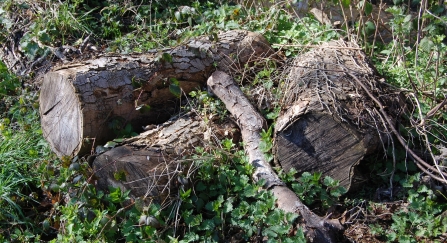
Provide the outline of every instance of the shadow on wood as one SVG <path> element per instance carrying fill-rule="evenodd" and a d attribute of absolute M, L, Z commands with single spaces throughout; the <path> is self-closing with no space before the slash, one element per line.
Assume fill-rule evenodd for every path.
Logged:
<path fill-rule="evenodd" d="M 350 75 L 354 75 L 369 88 L 371 93 L 380 99 L 387 107 L 388 111 L 395 119 L 402 110 L 402 106 L 399 102 L 399 93 L 382 81 L 372 65 L 368 61 L 366 56 L 355 43 L 340 41 L 332 41 L 314 49 L 290 62 L 286 74 L 286 82 L 282 89 L 285 94 L 282 103 L 282 112 L 276 123 L 275 130 L 275 160 L 286 172 L 292 168 L 300 172 L 320 172 L 337 180 L 348 190 L 351 186 L 354 168 L 362 160 L 365 155 L 375 152 L 387 142 L 391 134 L 386 123 L 372 99 Z"/>

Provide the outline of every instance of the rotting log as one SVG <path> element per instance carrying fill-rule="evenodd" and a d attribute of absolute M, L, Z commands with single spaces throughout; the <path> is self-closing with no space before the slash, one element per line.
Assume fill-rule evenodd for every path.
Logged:
<path fill-rule="evenodd" d="M 320 172 L 325 176 L 329 176 L 340 181 L 341 185 L 349 189 L 354 180 L 354 168 L 366 155 L 375 152 L 387 142 L 391 133 L 388 125 L 381 115 L 377 106 L 368 94 L 357 81 L 361 82 L 369 89 L 369 93 L 380 99 L 382 103 L 386 105 L 387 113 L 391 115 L 394 123 L 398 114 L 405 105 L 399 104 L 399 94 L 381 81 L 373 66 L 369 64 L 366 56 L 355 43 L 340 41 L 332 41 L 314 49 L 290 62 L 286 76 L 287 81 L 282 88 L 285 95 L 282 104 L 282 112 L 276 123 L 274 140 L 275 162 L 287 171 L 293 168 L 300 172 Z M 352 75 L 358 78 L 353 80 Z"/>
<path fill-rule="evenodd" d="M 188 183 L 184 181 L 178 182 L 180 177 L 187 181 L 190 176 L 187 167 L 192 163 L 183 159 L 191 154 L 196 146 L 204 147 L 212 143 L 212 137 L 219 139 L 230 138 L 236 143 L 240 136 L 238 128 L 229 118 L 223 122 L 217 122 L 211 121 L 206 124 L 201 118 L 192 112 L 173 117 L 164 123 L 144 132 L 137 136 L 125 140 L 121 146 L 116 147 L 96 157 L 92 164 L 97 180 L 97 187 L 101 190 L 107 191 L 110 186 L 119 188 L 123 191 L 130 191 L 132 198 L 139 198 L 147 202 L 155 201 L 162 204 L 172 196 L 178 183 Z"/>
<path fill-rule="evenodd" d="M 94 141 L 97 145 L 115 137 L 110 125 L 111 121 L 119 121 L 121 125 L 129 122 L 135 129 L 150 123 L 160 123 L 167 120 L 175 111 L 175 106 L 168 101 L 176 98 L 170 91 L 170 80 L 175 79 L 179 81 L 179 86 L 185 93 L 204 85 L 210 74 L 217 68 L 221 70 L 230 70 L 237 69 L 260 58 L 270 56 L 273 52 L 265 38 L 258 34 L 246 31 L 231 31 L 218 34 L 217 41 L 212 41 L 205 37 L 190 40 L 179 46 L 137 55 L 107 55 L 91 60 L 60 66 L 45 75 L 40 92 L 40 110 L 43 134 L 54 152 L 59 156 L 71 156 L 87 153 L 93 144 L 88 141 Z M 149 111 L 143 113 L 136 107 L 150 107 Z"/>
<path fill-rule="evenodd" d="M 228 111 L 232 114 L 241 130 L 242 139 L 244 143 L 245 150 L 249 157 L 249 161 L 254 167 L 253 179 L 256 181 L 265 180 L 264 188 L 272 191 L 276 198 L 278 207 L 286 212 L 299 213 L 303 220 L 302 225 L 305 229 L 306 237 L 312 242 L 336 242 L 336 236 L 342 228 L 341 224 L 336 220 L 325 219 L 315 214 L 305 205 L 300 200 L 293 191 L 288 188 L 279 178 L 265 158 L 264 154 L 260 149 L 262 129 L 266 129 L 266 121 L 256 110 L 242 92 L 229 75 L 220 71 L 215 71 L 207 81 L 208 86 L 215 95 L 224 102 Z"/>

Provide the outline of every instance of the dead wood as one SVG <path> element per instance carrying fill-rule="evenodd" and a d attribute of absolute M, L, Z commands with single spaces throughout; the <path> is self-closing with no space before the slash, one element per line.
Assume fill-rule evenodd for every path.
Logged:
<path fill-rule="evenodd" d="M 97 185 L 100 190 L 107 191 L 110 186 L 119 188 L 123 191 L 130 190 L 131 198 L 140 198 L 147 202 L 170 203 L 176 195 L 178 185 L 187 183 L 194 170 L 189 169 L 188 166 L 195 166 L 186 158 L 193 153 L 196 146 L 206 147 L 213 142 L 208 134 L 213 134 L 218 140 L 226 138 L 235 139 L 239 137 L 239 131 L 236 125 L 229 120 L 222 122 L 205 122 L 193 112 L 188 112 L 174 117 L 164 123 L 144 132 L 137 136 L 125 140 L 122 144 L 100 155 L 94 160 L 92 165 L 97 179 Z"/>
<path fill-rule="evenodd" d="M 353 181 L 355 166 L 367 155 L 386 145 L 391 136 L 390 126 L 394 126 L 398 115 L 405 106 L 400 105 L 399 93 L 383 84 L 375 70 L 357 44 L 343 41 L 332 41 L 314 49 L 290 62 L 285 73 L 287 81 L 282 88 L 284 95 L 282 102 L 282 112 L 276 123 L 275 130 L 275 160 L 286 172 L 292 168 L 300 172 L 320 172 L 339 181 L 341 185 L 349 189 Z M 387 108 L 386 113 L 391 114 L 387 123 L 383 117 L 380 109 L 374 101 L 373 97 L 379 97 Z"/>
<path fill-rule="evenodd" d="M 303 224 L 308 238 L 313 242 L 336 242 L 334 237 L 342 228 L 338 221 L 325 219 L 316 215 L 305 206 L 299 199 L 293 191 L 286 187 L 266 160 L 263 153 L 259 148 L 261 142 L 261 138 L 260 134 L 262 129 L 266 129 L 266 123 L 264 119 L 251 104 L 230 76 L 224 72 L 217 71 L 212 74 L 207 83 L 212 92 L 223 101 L 226 107 L 236 120 L 241 130 L 242 139 L 251 164 L 254 166 L 255 170 L 253 174 L 254 181 L 265 180 L 265 188 L 271 190 L 277 199 L 277 204 L 279 208 L 289 212 L 300 213 L 303 219 Z"/>
<path fill-rule="evenodd" d="M 185 93 L 203 85 L 211 73 L 217 68 L 224 70 L 238 69 L 249 63 L 272 54 L 272 50 L 266 40 L 261 35 L 246 31 L 230 31 L 219 34 L 216 41 L 212 41 L 205 37 L 190 40 L 179 46 L 137 55 L 106 55 L 92 60 L 64 65 L 57 68 L 45 75 L 41 89 L 40 102 L 40 110 L 43 134 L 49 143 L 53 151 L 59 156 L 71 156 L 88 152 L 92 147 L 92 143 L 86 143 L 87 140 L 100 144 L 116 136 L 111 128 L 111 122 L 118 121 L 123 125 L 129 123 L 135 128 L 151 123 L 157 124 L 166 120 L 174 113 L 175 107 L 168 101 L 178 98 L 170 92 L 171 79 L 178 80 L 180 87 Z M 137 107 L 150 107 L 149 111 L 143 113 Z"/>

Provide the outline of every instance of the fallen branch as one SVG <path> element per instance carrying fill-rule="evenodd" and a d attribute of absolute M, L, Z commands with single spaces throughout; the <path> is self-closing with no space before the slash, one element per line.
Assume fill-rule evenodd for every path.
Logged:
<path fill-rule="evenodd" d="M 279 178 L 265 158 L 263 153 L 259 148 L 261 141 L 260 133 L 266 126 L 266 122 L 262 116 L 258 113 L 229 75 L 220 71 L 215 71 L 207 81 L 208 87 L 216 96 L 222 100 L 231 114 L 235 117 L 240 128 L 246 152 L 248 153 L 250 163 L 254 166 L 255 170 L 253 174 L 254 181 L 265 180 L 264 188 L 272 191 L 277 199 L 277 207 L 287 212 L 300 213 L 304 221 L 303 225 L 308 239 L 312 242 L 335 242 L 335 235 L 343 228 L 338 221 L 322 218 L 315 214 L 305 205 L 300 200 L 293 191 L 286 187 L 284 183 Z"/>

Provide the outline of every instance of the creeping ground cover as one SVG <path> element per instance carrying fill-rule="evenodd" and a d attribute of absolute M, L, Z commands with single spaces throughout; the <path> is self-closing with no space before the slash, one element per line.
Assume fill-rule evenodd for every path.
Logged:
<path fill-rule="evenodd" d="M 112 186 L 107 190 L 99 190 L 92 164 L 94 156 L 137 134 L 138 128 L 122 124 L 114 126 L 116 139 L 106 144 L 93 144 L 90 155 L 58 158 L 44 139 L 40 126 L 38 97 L 43 75 L 55 65 L 93 58 L 105 53 L 124 54 L 141 53 L 177 46 L 195 37 L 206 36 L 212 40 L 222 31 L 243 29 L 262 34 L 276 51 L 277 58 L 246 66 L 233 76 L 250 101 L 263 101 L 254 105 L 267 121 L 260 148 L 274 167 L 273 132 L 276 121 L 281 112 L 283 70 L 278 63 L 285 63 L 324 42 L 341 39 L 357 42 L 381 76 L 381 82 L 395 89 L 401 99 L 402 112 L 395 126 L 405 146 L 399 143 L 395 135 L 385 136 L 381 151 L 363 158 L 354 173 L 356 184 L 346 191 L 339 182 L 318 172 L 283 171 L 276 165 L 277 174 L 313 212 L 326 218 L 339 220 L 345 229 L 335 238 L 340 242 L 447 242 L 447 181 L 444 175 L 447 163 L 447 75 L 446 2 L 429 0 L 399 1 L 334 0 L 330 1 L 264 0 L 205 1 L 149 0 L 113 0 L 101 1 L 79 0 L 2 0 L 0 6 L 0 44 L 2 48 L 0 55 L 0 233 L 1 242 L 307 242 L 300 215 L 279 210 L 273 193 L 263 189 L 263 184 L 252 179 L 253 167 L 249 162 L 242 142 L 234 137 L 214 140 L 215 146 L 196 147 L 193 153 L 182 158 L 183 169 L 171 183 L 175 185 L 168 200 L 161 202 L 132 197 L 130 192 Z M 182 93 L 176 79 L 168 84 L 172 94 L 181 98 L 176 105 L 183 111 L 198 114 L 207 123 L 229 119 L 228 111 L 221 101 L 207 89 L 199 89 L 187 94 Z M 436 170 L 423 170 L 412 158 L 409 148 Z M 325 22 L 313 8 L 323 10 L 329 20 Z M 125 180 L 126 173 L 114 174 L 117 181 Z"/>

